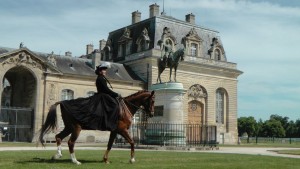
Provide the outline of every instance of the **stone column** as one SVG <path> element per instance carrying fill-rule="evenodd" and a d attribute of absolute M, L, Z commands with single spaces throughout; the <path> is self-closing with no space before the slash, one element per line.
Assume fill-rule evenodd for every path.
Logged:
<path fill-rule="evenodd" d="M 186 91 L 183 87 L 182 83 L 162 83 L 158 84 L 151 85 L 151 90 L 155 90 L 155 99 L 156 113 L 155 111 L 156 116 L 150 119 L 147 130 L 147 140 L 154 144 L 167 145 L 179 145 L 177 144 L 185 145 L 185 127 L 183 124 L 183 101 L 184 95 Z"/>

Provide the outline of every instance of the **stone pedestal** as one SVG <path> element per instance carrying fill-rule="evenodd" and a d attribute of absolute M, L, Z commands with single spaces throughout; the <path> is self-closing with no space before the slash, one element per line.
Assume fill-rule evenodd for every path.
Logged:
<path fill-rule="evenodd" d="M 151 85 L 151 90 L 155 90 L 155 117 L 148 119 L 149 123 L 147 127 L 146 136 L 148 143 L 163 145 L 185 145 L 185 131 L 183 123 L 183 101 L 184 95 L 186 91 L 183 87 L 182 83 L 162 83 L 158 84 Z"/>

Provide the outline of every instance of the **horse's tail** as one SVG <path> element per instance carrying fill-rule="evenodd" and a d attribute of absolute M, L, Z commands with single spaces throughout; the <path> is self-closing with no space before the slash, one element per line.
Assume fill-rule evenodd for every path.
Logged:
<path fill-rule="evenodd" d="M 56 108 L 59 103 L 60 105 L 60 102 L 57 102 L 51 106 L 48 113 L 47 117 L 40 131 L 39 141 L 41 142 L 44 147 L 44 140 L 43 138 L 45 134 L 51 130 L 54 130 L 56 128 L 57 120 Z"/>

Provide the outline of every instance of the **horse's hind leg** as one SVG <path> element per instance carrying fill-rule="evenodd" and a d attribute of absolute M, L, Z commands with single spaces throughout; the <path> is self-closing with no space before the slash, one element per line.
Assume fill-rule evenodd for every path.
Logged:
<path fill-rule="evenodd" d="M 77 161 L 74 150 L 75 143 L 79 135 L 81 130 L 81 126 L 79 125 L 75 125 L 70 138 L 68 142 L 69 150 L 71 157 L 72 162 L 78 165 L 82 164 L 78 161 Z"/>
<path fill-rule="evenodd" d="M 108 144 L 107 147 L 107 151 L 106 149 L 105 153 L 103 157 L 103 162 L 106 162 L 104 163 L 109 164 L 108 157 L 108 155 L 112 147 L 112 146 L 117 134 L 116 130 L 112 131 L 111 131 Z"/>
<path fill-rule="evenodd" d="M 54 159 L 58 159 L 62 157 L 62 152 L 61 143 L 63 139 L 71 133 L 71 132 L 70 128 L 64 128 L 63 131 L 62 130 L 59 134 L 58 133 L 55 137 L 57 145 L 57 153 L 51 158 Z"/>

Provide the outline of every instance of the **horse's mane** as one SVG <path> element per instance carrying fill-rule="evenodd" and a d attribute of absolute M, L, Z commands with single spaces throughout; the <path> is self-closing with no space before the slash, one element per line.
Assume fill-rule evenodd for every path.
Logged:
<path fill-rule="evenodd" d="M 145 92 L 148 92 L 148 90 L 141 90 L 137 92 L 125 97 L 126 98 L 130 98 Z"/>

